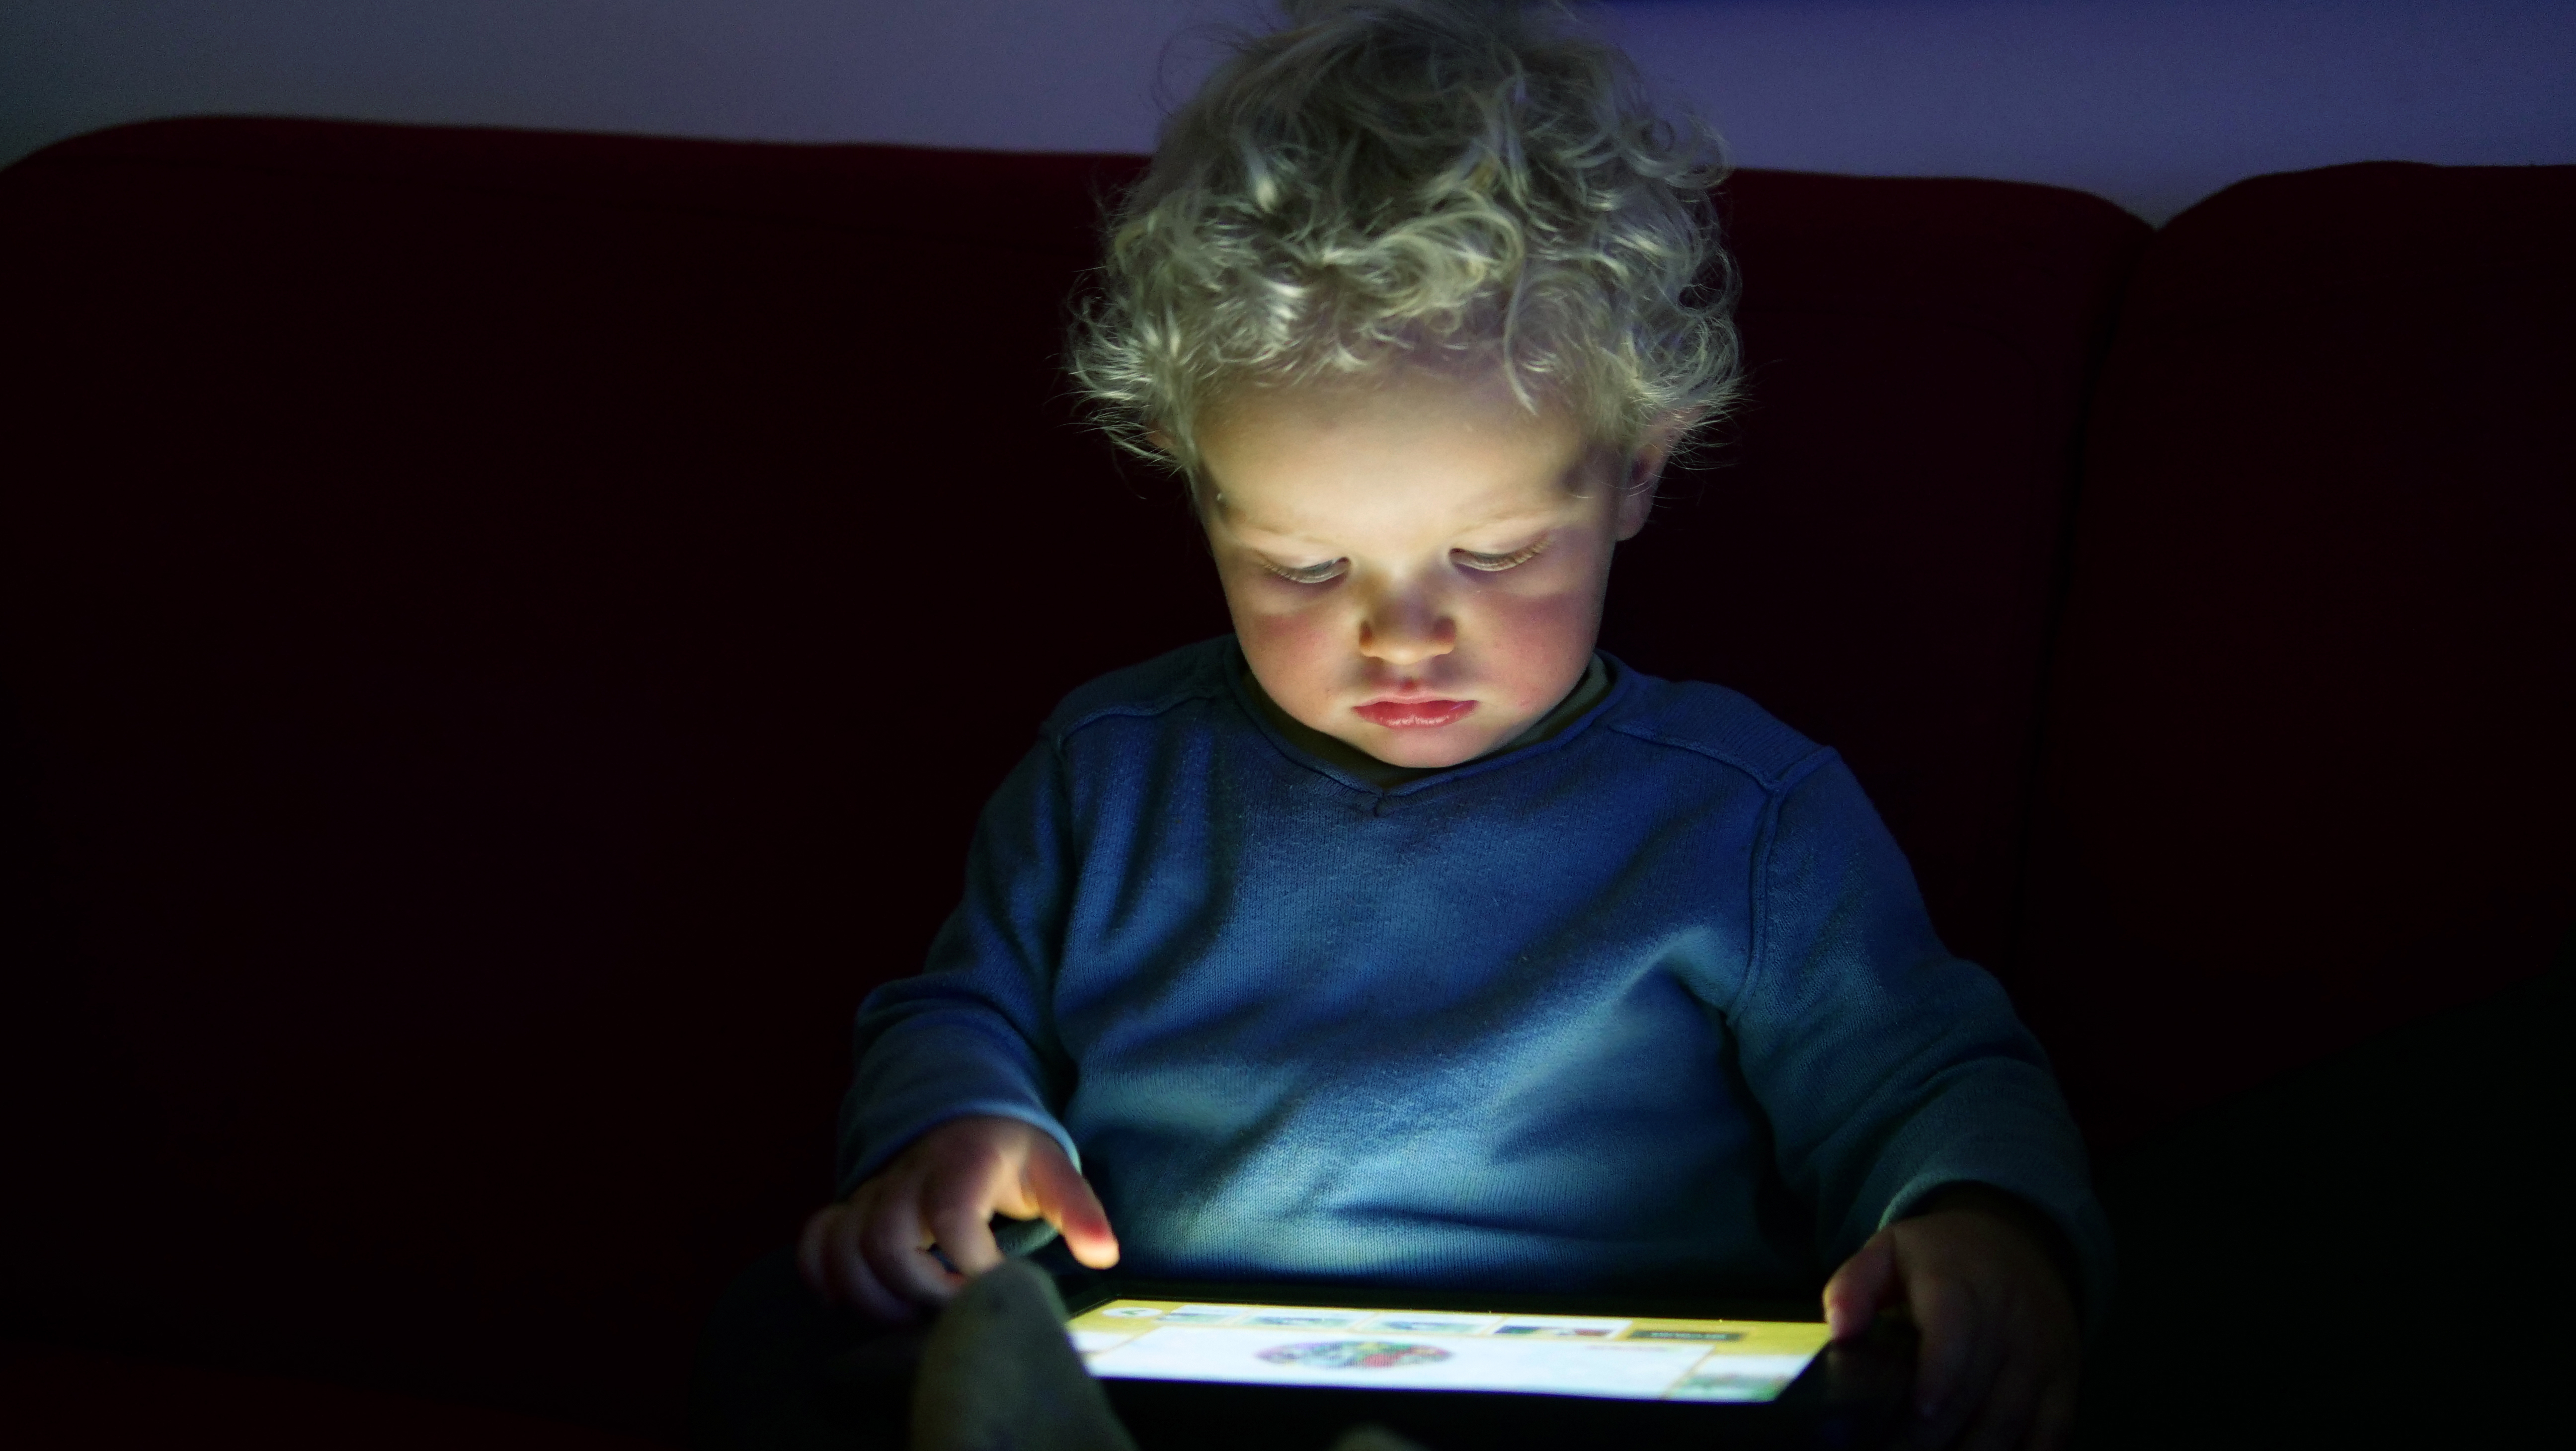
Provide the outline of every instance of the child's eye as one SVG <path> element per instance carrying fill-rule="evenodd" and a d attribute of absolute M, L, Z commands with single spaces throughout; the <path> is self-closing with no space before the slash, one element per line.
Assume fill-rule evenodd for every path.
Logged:
<path fill-rule="evenodd" d="M 1469 568 L 1486 572 L 1496 572 L 1513 568 L 1537 556 L 1545 547 L 1545 540 L 1540 540 L 1518 550 L 1507 553 L 1493 554 L 1462 550 L 1454 551 L 1453 556 L 1459 563 Z"/>
<path fill-rule="evenodd" d="M 1346 564 L 1346 560 L 1336 559 L 1317 564 L 1299 567 L 1284 566 L 1264 559 L 1264 566 L 1275 575 L 1292 583 L 1311 585 L 1326 582 L 1342 573 Z"/>

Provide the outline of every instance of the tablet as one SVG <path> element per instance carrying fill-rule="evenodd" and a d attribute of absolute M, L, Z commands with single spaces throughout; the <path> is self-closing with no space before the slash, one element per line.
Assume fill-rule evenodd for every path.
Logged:
<path fill-rule="evenodd" d="M 1830 1340 L 1820 1323 L 1665 1317 L 1504 1313 L 1149 1299 L 1119 1296 L 1085 1310 L 1067 1326 L 1076 1348 L 1097 1378 L 1586 1396 L 1617 1399 L 1746 1402 L 1772 1402 L 1805 1371 Z"/>
<path fill-rule="evenodd" d="M 1553 1298 L 1434 1295 L 1343 1288 L 1155 1285 L 1110 1281 L 1068 1296 L 1068 1336 L 1142 1444 L 1304 1445 L 1322 1451 L 1340 1430 L 1365 1422 L 1387 1425 L 1427 1444 L 1557 1445 L 1615 1435 L 1625 1444 L 1868 1444 L 1873 1425 L 1892 1421 L 1910 1371 L 1910 1348 L 1832 1346 L 1820 1321 L 1713 1308 Z"/>

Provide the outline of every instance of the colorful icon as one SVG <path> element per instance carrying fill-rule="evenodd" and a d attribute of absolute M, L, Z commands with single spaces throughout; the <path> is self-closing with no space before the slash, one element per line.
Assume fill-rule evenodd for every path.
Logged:
<path fill-rule="evenodd" d="M 1379 1369 L 1449 1360 L 1451 1352 L 1440 1348 L 1416 1343 L 1382 1340 L 1335 1340 L 1281 1346 L 1259 1352 L 1259 1358 L 1270 1363 L 1321 1369 Z"/>

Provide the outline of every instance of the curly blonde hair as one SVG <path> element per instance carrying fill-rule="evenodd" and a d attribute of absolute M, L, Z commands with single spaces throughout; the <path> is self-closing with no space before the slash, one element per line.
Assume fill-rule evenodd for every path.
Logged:
<path fill-rule="evenodd" d="M 1196 420 L 1233 390 L 1354 376 L 1396 361 L 1500 367 L 1524 407 L 1550 399 L 1571 409 L 1596 439 L 1630 450 L 1654 435 L 1675 443 L 1722 412 L 1736 389 L 1735 275 L 1717 240 L 1707 193 L 1726 170 L 1714 135 L 1658 116 L 1626 56 L 1582 30 L 1560 4 L 1489 0 L 1290 0 L 1283 29 L 1241 39 L 1193 98 L 1166 121 L 1152 165 L 1110 217 L 1106 262 L 1074 332 L 1069 367 L 1103 427 L 1124 446 L 1199 477 Z"/>

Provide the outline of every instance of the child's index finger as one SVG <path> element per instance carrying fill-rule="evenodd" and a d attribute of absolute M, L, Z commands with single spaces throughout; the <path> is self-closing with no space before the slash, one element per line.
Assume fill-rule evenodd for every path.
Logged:
<path fill-rule="evenodd" d="M 1113 1267 L 1120 1259 L 1120 1249 L 1104 1208 L 1086 1180 L 1061 1153 L 1033 1153 L 1026 1169 L 1027 1190 L 1042 1216 L 1060 1232 L 1077 1261 L 1095 1270 Z"/>

